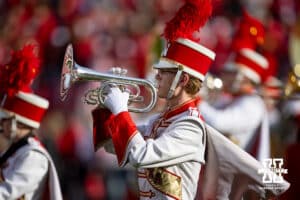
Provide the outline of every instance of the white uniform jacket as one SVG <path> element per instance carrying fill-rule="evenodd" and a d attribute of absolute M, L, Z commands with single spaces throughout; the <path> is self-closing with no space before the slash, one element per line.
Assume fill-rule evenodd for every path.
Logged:
<path fill-rule="evenodd" d="M 0 193 L 0 199 L 11 200 L 21 199 L 28 200 L 62 200 L 62 196 L 59 182 L 55 167 L 53 161 L 48 153 L 38 140 L 32 137 L 29 137 L 26 144 L 17 149 L 15 153 L 10 156 L 7 160 L 2 166 L 1 170 Z"/>
<path fill-rule="evenodd" d="M 210 105 L 206 102 L 202 102 L 199 106 L 199 110 L 200 110 L 206 123 L 212 126 L 222 133 L 225 134 L 231 135 L 237 140 L 237 144 L 246 151 L 250 153 L 260 161 L 265 158 L 270 158 L 269 127 L 267 115 L 267 111 L 265 105 L 263 101 L 259 96 L 255 95 L 246 95 L 244 96 L 236 97 L 231 104 L 222 109 L 217 109 Z"/>
<path fill-rule="evenodd" d="M 117 115 L 113 123 L 111 122 L 112 138 L 119 163 L 122 167 L 128 162 L 138 169 L 138 179 L 140 199 L 163 200 L 170 199 L 191 200 L 195 198 L 197 191 L 197 187 L 201 166 L 204 162 L 205 138 L 203 122 L 200 118 L 196 105 L 196 100 L 192 100 L 176 107 L 161 115 L 154 118 L 149 125 L 139 127 L 139 132 L 135 127 L 130 118 L 127 112 Z"/>

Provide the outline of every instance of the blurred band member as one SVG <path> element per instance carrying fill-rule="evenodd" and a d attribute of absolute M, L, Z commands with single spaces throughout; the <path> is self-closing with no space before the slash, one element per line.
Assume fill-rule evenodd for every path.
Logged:
<path fill-rule="evenodd" d="M 267 110 L 263 100 L 258 94 L 257 91 L 258 87 L 265 77 L 265 73 L 268 67 L 268 62 L 262 55 L 251 49 L 247 48 L 242 48 L 236 54 L 234 62 L 237 69 L 237 74 L 232 86 L 232 92 L 234 96 L 233 101 L 224 108 L 218 110 L 207 102 L 202 102 L 199 107 L 206 122 L 229 137 L 234 138 L 234 142 L 244 149 L 259 160 L 270 157 L 269 130 L 267 115 Z"/>
<path fill-rule="evenodd" d="M 7 65 L 1 67 L 0 79 L 1 85 L 1 108 L 0 106 L 1 118 L 2 134 L 6 137 L 9 142 L 9 148 L 4 152 L 0 158 L 1 177 L 0 182 L 0 199 L 20 199 L 33 200 L 42 199 L 61 200 L 62 198 L 59 181 L 53 161 L 48 153 L 36 136 L 36 131 L 39 127 L 43 117 L 49 105 L 47 100 L 33 93 L 29 87 L 36 75 L 39 65 L 39 61 L 33 52 L 34 46 L 30 45 L 26 45 L 21 50 L 13 52 L 11 60 Z"/>

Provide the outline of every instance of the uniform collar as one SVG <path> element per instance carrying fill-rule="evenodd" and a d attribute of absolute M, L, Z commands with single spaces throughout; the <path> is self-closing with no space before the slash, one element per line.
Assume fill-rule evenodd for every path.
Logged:
<path fill-rule="evenodd" d="M 162 114 L 164 115 L 162 115 L 164 119 L 168 119 L 181 113 L 187 110 L 191 107 L 197 107 L 198 104 L 200 100 L 200 98 L 198 97 L 191 99 L 183 103 L 173 107 L 169 109 L 167 109 L 167 111 Z"/>
<path fill-rule="evenodd" d="M 0 166 L 2 166 L 16 151 L 17 153 L 17 150 L 24 146 L 28 144 L 28 139 L 35 136 L 34 135 L 33 133 L 32 133 L 30 133 L 28 134 L 16 142 L 11 144 L 11 145 L 7 150 L 0 158 Z"/>

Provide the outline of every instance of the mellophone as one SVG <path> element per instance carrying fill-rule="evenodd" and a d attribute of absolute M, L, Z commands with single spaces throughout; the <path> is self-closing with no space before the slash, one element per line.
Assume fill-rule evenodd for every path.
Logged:
<path fill-rule="evenodd" d="M 101 73 L 96 71 L 79 65 L 74 61 L 73 54 L 73 48 L 71 44 L 69 44 L 66 49 L 64 57 L 61 75 L 60 86 L 60 97 L 63 102 L 68 95 L 70 89 L 73 84 L 79 81 L 93 81 L 101 83 L 99 87 L 89 90 L 85 93 L 84 98 L 84 103 L 92 105 L 103 105 L 106 93 L 105 87 L 112 85 L 118 86 L 122 91 L 127 90 L 129 93 L 129 101 L 128 110 L 131 112 L 141 113 L 144 112 L 149 112 L 155 105 L 157 101 L 157 96 L 156 89 L 153 83 L 147 80 L 138 78 L 128 77 L 124 75 L 128 72 L 124 69 L 118 68 L 113 68 L 113 73 Z M 149 95 L 150 99 L 148 104 L 144 102 L 145 97 L 141 95 L 141 88 L 145 88 L 149 91 Z M 143 105 L 138 107 L 137 104 Z M 133 106 L 131 102 L 135 102 Z"/>

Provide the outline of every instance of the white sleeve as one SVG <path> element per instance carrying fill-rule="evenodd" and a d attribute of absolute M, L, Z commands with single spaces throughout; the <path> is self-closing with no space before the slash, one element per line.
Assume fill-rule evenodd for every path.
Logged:
<path fill-rule="evenodd" d="M 162 167 L 176 164 L 181 163 L 187 161 L 193 161 L 204 162 L 204 156 L 205 142 L 203 136 L 204 131 L 202 128 L 203 126 L 198 121 L 194 120 L 181 120 L 183 121 L 176 122 L 169 127 L 161 136 L 156 139 L 149 139 L 145 141 L 140 134 L 136 134 L 132 139 L 129 145 L 131 149 L 128 149 L 128 159 L 130 164 L 136 167 L 150 168 L 151 167 Z"/>
<path fill-rule="evenodd" d="M 146 132 L 149 127 L 152 126 L 153 123 L 158 119 L 159 115 L 160 114 L 153 114 L 153 116 L 152 116 L 147 120 L 146 120 L 141 123 L 141 122 L 137 124 L 136 125 L 139 132 L 143 134 L 142 135 Z"/>
<path fill-rule="evenodd" d="M 264 115 L 264 104 L 260 99 L 256 98 L 243 98 L 237 101 L 236 101 L 223 109 L 219 109 L 215 108 L 207 103 L 208 102 L 203 102 L 199 105 L 199 109 L 205 120 L 209 124 L 215 128 L 219 131 L 223 133 L 238 133 L 242 134 L 245 132 L 242 130 L 247 130 L 257 126 L 261 121 Z"/>
<path fill-rule="evenodd" d="M 0 199 L 4 199 L 6 200 L 11 199 L 15 199 L 19 198 L 26 193 L 32 191 L 32 188 L 36 188 L 40 183 L 43 178 L 47 175 L 48 169 L 48 161 L 46 157 L 42 153 L 35 151 L 29 151 L 22 155 L 17 158 L 14 163 L 10 163 L 11 166 L 8 166 L 7 170 L 2 173 L 4 181 L 0 183 Z"/>

